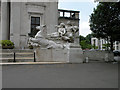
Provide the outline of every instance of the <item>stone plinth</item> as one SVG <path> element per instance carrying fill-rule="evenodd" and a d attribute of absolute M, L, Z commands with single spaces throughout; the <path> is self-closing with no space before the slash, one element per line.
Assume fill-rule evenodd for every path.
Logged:
<path fill-rule="evenodd" d="M 70 48 L 69 53 L 69 62 L 72 63 L 83 63 L 84 58 L 83 53 L 83 51 L 79 48 Z"/>
<path fill-rule="evenodd" d="M 76 47 L 71 47 L 68 49 L 64 48 L 66 49 L 50 49 L 42 48 L 38 47 L 37 49 L 36 47 L 36 61 L 41 62 L 62 62 L 77 63 L 82 63 L 84 59 L 83 58 L 83 52 L 80 48 Z"/>

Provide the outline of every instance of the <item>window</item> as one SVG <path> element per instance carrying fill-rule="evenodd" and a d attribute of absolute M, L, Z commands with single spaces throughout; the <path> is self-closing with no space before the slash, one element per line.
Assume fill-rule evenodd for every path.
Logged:
<path fill-rule="evenodd" d="M 65 17 L 70 17 L 70 13 L 69 12 L 65 12 Z"/>
<path fill-rule="evenodd" d="M 71 13 L 71 17 L 74 18 L 75 18 L 75 13 Z"/>
<path fill-rule="evenodd" d="M 35 28 L 38 26 L 40 26 L 40 17 L 31 17 L 31 33 L 33 38 L 37 33 L 39 31 Z"/>
<path fill-rule="evenodd" d="M 64 17 L 63 14 L 63 12 L 60 12 L 60 17 Z"/>

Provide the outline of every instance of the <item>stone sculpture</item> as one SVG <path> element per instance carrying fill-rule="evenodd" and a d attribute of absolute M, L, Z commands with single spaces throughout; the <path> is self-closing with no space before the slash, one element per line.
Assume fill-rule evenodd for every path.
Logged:
<path fill-rule="evenodd" d="M 56 25 L 57 31 L 53 33 L 49 34 L 45 33 L 46 29 L 46 26 L 44 25 L 38 26 L 35 28 L 40 30 L 38 32 L 35 36 L 35 38 L 29 38 L 29 44 L 31 44 L 34 48 L 35 46 L 35 49 L 36 61 L 47 62 L 52 62 L 50 61 L 59 62 L 65 62 L 78 63 L 82 63 L 83 61 L 83 52 L 78 44 L 78 43 L 75 42 L 76 38 L 76 37 L 78 34 L 79 28 L 77 26 L 73 26 L 71 23 L 71 22 L 68 21 L 66 25 L 63 23 L 59 24 L 61 25 Z"/>
<path fill-rule="evenodd" d="M 47 40 L 45 37 L 44 38 L 42 34 L 44 30 L 45 25 L 41 25 L 43 26 L 39 26 L 35 28 L 40 30 L 39 31 L 35 36 L 35 38 L 30 38 L 29 40 L 33 46 L 37 46 L 49 49 L 52 48 L 63 48 L 65 47 L 61 44 L 58 44 L 51 40 Z"/>
<path fill-rule="evenodd" d="M 79 31 L 79 30 L 78 26 L 72 26 L 71 22 L 69 21 L 68 20 L 66 27 L 65 25 L 66 31 L 67 32 L 64 36 L 63 39 L 73 43 L 74 41 L 74 34 Z"/>
<path fill-rule="evenodd" d="M 69 44 L 68 43 L 74 43 L 74 34 L 79 31 L 79 28 L 77 26 L 73 26 L 69 20 L 66 25 L 63 23 L 62 23 L 59 25 L 54 26 L 57 28 L 57 32 L 52 33 L 47 35 L 47 37 L 46 37 L 43 35 L 44 29 L 46 26 L 45 25 L 37 26 L 36 29 L 40 30 L 38 32 L 35 36 L 35 38 L 30 38 L 29 41 L 32 45 L 32 46 L 43 47 L 48 49 L 53 48 L 67 48 Z M 60 43 L 59 44 L 52 40 L 50 40 L 50 38 L 54 39 L 59 38 L 64 41 L 67 43 Z"/>
<path fill-rule="evenodd" d="M 53 38 L 62 37 L 66 32 L 65 25 L 66 24 L 62 23 L 59 25 L 54 26 L 58 29 L 57 32 L 55 32 L 47 35 Z"/>
<path fill-rule="evenodd" d="M 73 43 L 74 41 L 74 37 L 75 33 L 79 31 L 79 30 L 78 26 L 73 26 L 69 20 L 67 23 L 67 25 L 66 25 L 63 23 L 59 24 L 61 25 L 56 25 L 56 26 L 58 29 L 58 31 L 54 33 L 50 34 L 47 35 L 51 37 L 53 38 L 60 37 L 62 38 L 60 39 L 62 39 L 69 42 L 69 43 Z"/>

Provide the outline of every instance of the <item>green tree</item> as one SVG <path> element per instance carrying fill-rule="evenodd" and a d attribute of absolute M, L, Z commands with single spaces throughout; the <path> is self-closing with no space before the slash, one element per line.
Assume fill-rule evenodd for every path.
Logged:
<path fill-rule="evenodd" d="M 91 44 L 91 38 L 94 36 L 93 33 L 92 34 L 88 34 L 86 37 L 87 43 L 90 44 Z"/>
<path fill-rule="evenodd" d="M 107 44 L 103 44 L 104 48 L 104 49 L 109 50 L 107 49 L 111 46 L 110 45 L 108 42 Z"/>
<path fill-rule="evenodd" d="M 120 2 L 100 2 L 97 7 L 90 16 L 90 28 L 91 30 L 97 38 L 103 38 L 108 40 L 109 39 L 110 39 L 111 44 L 110 46 L 112 51 L 113 49 L 113 42 L 116 41 L 120 41 L 120 24 L 119 26 L 120 20 Z"/>
<path fill-rule="evenodd" d="M 92 48 L 91 43 L 91 35 L 90 34 L 85 37 L 80 35 L 79 39 L 80 37 L 80 44 L 82 49 L 91 49 Z"/>
<path fill-rule="evenodd" d="M 82 49 L 91 49 L 92 48 L 91 44 L 88 44 L 86 40 L 82 40 L 80 43 Z"/>
<path fill-rule="evenodd" d="M 85 40 L 87 39 L 83 36 L 81 35 L 80 34 L 79 39 L 80 41 Z"/>

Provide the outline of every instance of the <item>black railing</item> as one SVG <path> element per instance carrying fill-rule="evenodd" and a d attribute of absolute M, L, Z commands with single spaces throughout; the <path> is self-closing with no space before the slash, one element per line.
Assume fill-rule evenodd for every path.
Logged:
<path fill-rule="evenodd" d="M 35 53 L 34 51 L 34 62 L 36 62 Z"/>
<path fill-rule="evenodd" d="M 16 62 L 16 55 L 14 51 L 14 61 L 12 62 Z"/>
<path fill-rule="evenodd" d="M 14 62 L 16 62 L 16 53 L 14 52 L 13 56 L 14 55 L 13 63 Z M 34 62 L 36 62 L 35 51 L 34 53 Z"/>

